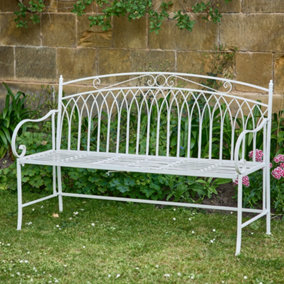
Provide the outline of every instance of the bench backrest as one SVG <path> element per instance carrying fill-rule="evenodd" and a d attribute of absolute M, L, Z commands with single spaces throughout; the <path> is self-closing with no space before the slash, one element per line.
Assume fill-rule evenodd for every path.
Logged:
<path fill-rule="evenodd" d="M 262 87 L 232 80 L 200 75 L 162 72 L 144 72 L 142 73 L 128 73 L 96 76 L 64 82 L 60 76 L 58 106 L 59 110 L 57 140 L 57 149 L 78 150 L 148 155 L 159 155 L 183 157 L 233 159 L 236 140 L 241 131 L 247 129 L 255 129 L 266 118 L 271 119 L 272 95 L 272 83 L 270 90 Z M 250 88 L 256 93 L 270 93 L 268 104 L 236 95 L 236 90 L 243 88 Z M 245 144 L 256 147 L 261 138 L 253 134 Z M 79 86 L 87 90 L 67 95 L 66 90 L 69 85 L 75 88 Z"/>

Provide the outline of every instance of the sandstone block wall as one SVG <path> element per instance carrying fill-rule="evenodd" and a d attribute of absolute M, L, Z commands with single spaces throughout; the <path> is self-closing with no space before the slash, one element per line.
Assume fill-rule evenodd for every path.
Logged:
<path fill-rule="evenodd" d="M 270 79 L 274 80 L 275 85 L 274 110 L 284 109 L 284 0 L 232 0 L 229 4 L 225 4 L 223 0 L 219 0 L 222 14 L 222 21 L 218 24 L 200 21 L 195 26 L 193 32 L 178 30 L 173 21 L 169 20 L 164 23 L 159 34 L 150 33 L 148 29 L 148 19 L 144 18 L 134 22 L 130 22 L 125 18 L 113 18 L 113 29 L 104 33 L 99 27 L 89 27 L 88 15 L 101 12 L 95 4 L 88 8 L 87 15 L 79 17 L 71 12 L 75 0 L 49 0 L 49 7 L 47 12 L 42 15 L 38 25 L 30 25 L 28 29 L 17 29 L 14 20 L 14 14 L 17 4 L 17 0 L 0 0 L 0 82 L 5 81 L 15 90 L 21 90 L 30 93 L 40 93 L 42 85 L 57 85 L 59 75 L 63 74 L 65 80 L 98 74 L 134 71 L 173 71 L 206 74 L 216 67 L 216 46 L 222 45 L 227 51 L 233 48 L 238 48 L 230 71 L 235 79 L 267 87 Z M 171 10 L 190 8 L 196 0 L 174 0 L 174 6 Z M 248 93 L 246 89 L 240 89 L 243 95 L 265 100 L 264 94 Z M 5 94 L 4 88 L 0 85 L 0 108 Z M 153 0 L 154 4 L 158 6 L 161 1 Z"/>

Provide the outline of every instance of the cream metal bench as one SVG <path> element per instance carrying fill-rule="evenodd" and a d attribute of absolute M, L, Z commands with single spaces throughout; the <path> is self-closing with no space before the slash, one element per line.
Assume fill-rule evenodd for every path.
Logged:
<path fill-rule="evenodd" d="M 227 79 L 191 74 L 160 72 L 144 72 L 140 73 L 127 73 L 96 76 L 64 82 L 61 75 L 59 81 L 58 108 L 49 112 L 42 118 L 35 120 L 26 119 L 19 123 L 12 136 L 12 150 L 17 159 L 18 215 L 17 230 L 21 229 L 23 207 L 55 197 L 59 198 L 59 212 L 63 211 L 63 196 L 134 202 L 233 211 L 237 211 L 237 232 L 236 255 L 240 254 L 242 228 L 266 215 L 266 233 L 270 235 L 270 142 L 273 84 L 271 80 L 268 89 L 254 85 Z M 218 206 L 190 203 L 174 202 L 79 194 L 62 192 L 61 167 L 71 167 L 117 171 L 123 171 L 219 178 L 238 179 L 238 198 L 237 207 Z M 22 203 L 22 191 L 21 170 L 24 164 L 48 165 L 53 167 L 53 194 L 27 203 Z M 16 138 L 18 130 L 25 122 L 40 122 L 51 116 L 52 126 L 52 149 L 27 156 L 25 145 L 19 145 L 20 155 L 16 149 Z M 242 208 L 242 177 L 258 170 L 263 170 L 263 202 L 262 209 Z M 256 149 L 256 138 L 262 134 L 264 158 L 262 162 L 256 161 L 255 154 L 252 161 L 246 161 L 245 139 L 252 139 L 254 154 Z M 238 86 L 250 88 L 256 92 L 268 93 L 268 104 L 238 96 L 234 93 Z M 63 88 L 76 85 L 83 87 L 85 91 L 67 95 L 63 95 Z M 242 212 L 256 213 L 256 216 L 243 223 Z M 218 88 L 214 89 L 203 83 L 206 79 L 218 83 Z M 84 118 L 87 123 L 86 137 L 82 140 L 82 125 Z M 191 150 L 192 141 L 198 142 L 198 149 L 194 157 Z M 101 125 L 107 119 L 107 125 L 103 141 Z M 224 158 L 224 150 L 229 147 L 230 157 Z M 208 148 L 203 148 L 204 138 L 208 140 Z M 146 115 L 147 120 L 146 127 L 141 118 Z M 115 129 L 111 129 L 111 121 L 116 121 Z M 224 127 L 225 121 L 229 122 L 229 131 Z M 178 126 L 173 130 L 172 123 L 174 119 Z M 122 111 L 126 112 L 126 119 L 122 119 Z M 171 142 L 174 137 L 176 141 L 172 147 Z M 57 115 L 57 127 L 54 126 Z M 207 139 L 203 136 L 206 131 Z"/>

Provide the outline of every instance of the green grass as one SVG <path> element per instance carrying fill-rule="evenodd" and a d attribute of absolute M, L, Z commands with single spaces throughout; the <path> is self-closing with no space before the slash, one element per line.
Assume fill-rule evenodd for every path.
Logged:
<path fill-rule="evenodd" d="M 57 217 L 52 216 L 58 212 L 57 198 L 24 208 L 23 231 L 16 231 L 16 194 L 0 192 L 0 283 L 30 283 L 32 278 L 34 283 L 115 283 L 284 283 L 284 221 L 272 220 L 272 237 L 265 236 L 265 220 L 261 220 L 243 230 L 242 254 L 238 257 L 234 257 L 236 228 L 236 214 L 205 213 L 181 208 L 166 207 L 161 209 L 151 205 L 147 205 L 80 199 L 64 198 L 64 212 Z M 38 198 L 38 194 L 24 193 L 26 201 Z"/>

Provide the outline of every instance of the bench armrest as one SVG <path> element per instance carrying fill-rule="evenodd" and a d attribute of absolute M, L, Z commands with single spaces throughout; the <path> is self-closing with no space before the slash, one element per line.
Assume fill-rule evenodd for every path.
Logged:
<path fill-rule="evenodd" d="M 246 160 L 244 159 L 239 160 L 239 152 L 241 144 L 248 133 L 256 133 L 262 129 L 267 124 L 268 120 L 267 118 L 264 118 L 262 122 L 258 127 L 253 130 L 246 130 L 242 131 L 240 135 L 237 140 L 235 150 L 234 156 L 235 158 L 235 167 L 238 174 L 241 174 L 245 172 L 246 168 Z M 264 149 L 264 155 L 266 155 L 266 151 Z"/>
<path fill-rule="evenodd" d="M 28 122 L 40 122 L 45 120 L 49 117 L 52 116 L 52 140 L 53 148 L 55 145 L 55 114 L 59 111 L 57 110 L 50 110 L 46 115 L 41 118 L 37 119 L 25 119 L 18 123 L 13 133 L 12 137 L 11 146 L 13 154 L 18 158 L 21 158 L 25 156 L 26 152 L 26 147 L 25 145 L 21 145 L 18 147 L 21 151 L 21 153 L 19 154 L 17 153 L 16 146 L 16 138 L 19 130 L 22 126 L 24 124 Z"/>

